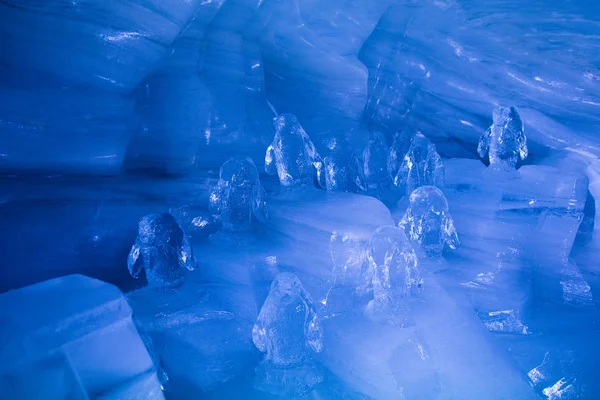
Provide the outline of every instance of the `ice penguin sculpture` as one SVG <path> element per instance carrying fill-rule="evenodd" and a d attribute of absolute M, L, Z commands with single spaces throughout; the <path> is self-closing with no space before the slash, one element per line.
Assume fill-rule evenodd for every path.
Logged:
<path fill-rule="evenodd" d="M 250 229 L 254 218 L 263 222 L 267 219 L 267 210 L 264 190 L 260 182 L 257 169 L 252 159 L 245 157 L 232 157 L 221 166 L 218 183 L 211 192 L 209 201 L 210 211 L 214 219 L 221 222 L 226 231 L 244 231 Z"/>
<path fill-rule="evenodd" d="M 406 321 L 409 298 L 417 291 L 421 289 L 423 284 L 416 254 L 403 230 L 393 226 L 386 226 L 378 229 L 373 233 L 366 247 L 366 266 L 363 279 L 368 289 L 372 290 L 373 299 L 367 305 L 365 313 L 371 319 L 397 325 L 404 325 Z"/>
<path fill-rule="evenodd" d="M 387 160 L 387 166 L 389 175 L 393 178 L 395 178 L 404 160 L 405 155 L 407 154 L 415 134 L 412 130 L 405 129 L 397 132 L 394 137 L 391 148 L 390 148 Z"/>
<path fill-rule="evenodd" d="M 409 205 L 402 219 L 399 223 L 399 227 L 403 229 L 411 240 L 422 249 L 427 256 L 432 257 L 437 257 L 441 255 L 444 247 L 447 244 L 450 248 L 454 249 L 459 245 L 459 241 L 452 217 L 449 212 L 447 200 L 442 192 L 438 188 L 431 186 L 422 186 L 411 193 L 409 197 Z"/>
<path fill-rule="evenodd" d="M 298 187 L 314 184 L 317 173 L 322 169 L 322 161 L 309 137 L 300 124 L 295 115 L 289 114 L 283 114 L 274 118 L 274 123 L 275 135 L 272 143 L 267 149 L 265 159 L 265 171 L 269 174 L 277 173 L 282 186 L 287 187 Z"/>
<path fill-rule="evenodd" d="M 367 189 L 371 191 L 379 191 L 389 186 L 391 179 L 388 170 L 387 162 L 389 157 L 389 149 L 386 143 L 385 136 L 380 132 L 370 132 L 367 146 L 363 152 L 364 174 Z"/>
<path fill-rule="evenodd" d="M 405 188 L 405 192 L 407 196 L 418 187 L 429 185 L 439 187 L 443 186 L 445 178 L 445 172 L 443 164 L 434 144 L 421 133 L 417 133 L 413 138 L 394 179 L 394 184 L 401 188 Z"/>
<path fill-rule="evenodd" d="M 322 329 L 310 296 L 299 280 L 294 274 L 284 272 L 277 275 L 271 285 L 269 293 L 262 307 L 252 331 L 253 342 L 260 351 L 266 353 L 265 358 L 256 369 L 255 386 L 259 390 L 287 398 L 307 393 L 323 379 L 322 372 L 318 366 L 311 361 L 311 352 L 319 353 L 322 349 L 323 341 Z"/>
<path fill-rule="evenodd" d="M 319 184 L 328 191 L 337 192 L 347 192 L 354 193 L 366 189 L 363 183 L 364 179 L 362 175 L 362 167 L 347 138 L 342 136 L 332 138 L 327 141 L 327 146 L 329 152 L 323 161 L 323 172 L 319 174 Z"/>
<path fill-rule="evenodd" d="M 499 106 L 493 112 L 493 123 L 480 138 L 478 146 L 478 154 L 482 158 L 489 154 L 490 166 L 495 169 L 504 170 L 515 170 L 518 159 L 524 160 L 528 155 L 527 141 L 524 131 L 523 123 L 517 110 L 513 107 L 503 107 Z"/>
<path fill-rule="evenodd" d="M 196 267 L 196 262 L 189 239 L 172 215 L 167 213 L 151 214 L 143 217 L 138 223 L 138 235 L 128 257 L 128 267 L 130 274 L 136 279 L 144 268 L 149 286 L 161 288 L 175 287 L 182 283 L 185 275 L 185 270 L 193 271 Z"/>

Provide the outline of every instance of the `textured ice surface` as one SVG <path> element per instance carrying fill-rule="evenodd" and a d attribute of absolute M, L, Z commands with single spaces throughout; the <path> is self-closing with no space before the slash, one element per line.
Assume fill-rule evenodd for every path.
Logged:
<path fill-rule="evenodd" d="M 169 398 L 183 399 L 206 392 L 238 376 L 257 359 L 250 340 L 250 325 L 242 323 L 234 314 L 212 299 L 206 284 L 187 281 L 175 290 L 158 291 L 147 288 L 140 289 L 128 294 L 128 300 L 134 312 L 136 325 L 143 336 L 154 360 Z"/>
<path fill-rule="evenodd" d="M 1 63 L 3 74 L 2 109 L 0 113 L 0 125 L 7 134 L 2 140 L 2 160 L 0 168 L 12 171 L 19 170 L 103 174 L 118 174 L 122 167 L 130 135 L 136 120 L 132 91 L 160 62 L 171 50 L 171 45 L 200 2 L 178 0 L 167 6 L 157 1 L 142 2 L 130 0 L 118 3 L 94 5 L 86 2 L 58 2 L 49 4 L 33 1 L 21 2 L 15 1 L 3 2 L 0 6 L 0 29 L 6 54 Z M 38 144 L 34 150 L 23 145 L 32 141 Z M 34 30 L 25 27 L 35 26 Z"/>
<path fill-rule="evenodd" d="M 267 219 L 266 193 L 262 187 L 255 164 L 249 157 L 234 157 L 224 163 L 220 170 L 218 183 L 211 193 L 210 198 L 210 208 L 214 219 L 221 222 L 224 228 L 229 231 L 241 231 L 250 229 L 254 219 L 263 222 Z"/>
<path fill-rule="evenodd" d="M 128 257 L 127 262 L 129 272 L 134 278 L 138 278 L 142 270 L 144 269 L 149 286 L 158 287 L 173 287 L 182 283 L 185 276 L 185 270 L 192 271 L 196 268 L 197 263 L 193 253 L 188 234 L 184 232 L 173 215 L 168 213 L 147 215 L 141 219 L 138 225 L 138 235 Z"/>
<path fill-rule="evenodd" d="M 357 249 L 364 247 L 374 231 L 379 227 L 394 225 L 389 211 L 381 202 L 372 197 L 341 193 L 331 193 L 315 190 L 295 199 L 289 198 L 271 198 L 270 203 L 270 219 L 267 226 L 278 248 L 278 261 L 283 264 L 293 263 L 297 268 L 299 276 L 314 298 L 328 308 L 327 314 L 334 314 L 338 311 L 349 310 L 354 299 L 352 294 L 360 282 L 362 259 Z"/>
<path fill-rule="evenodd" d="M 438 188 L 431 186 L 422 186 L 410 193 L 409 200 L 409 205 L 402 219 L 399 223 L 399 227 L 405 230 L 407 236 L 429 256 L 432 257 L 440 256 L 445 246 L 455 249 L 459 245 L 459 241 L 453 219 L 450 213 L 447 200 L 443 193 Z"/>
<path fill-rule="evenodd" d="M 576 264 L 568 260 L 583 213 L 586 197 L 585 176 L 566 167 L 524 166 L 515 174 L 490 176 L 484 166 L 473 160 L 457 160 L 447 162 L 447 185 L 445 189 L 455 221 L 461 244 L 448 270 L 439 277 L 446 283 L 455 282 L 461 286 L 460 292 L 466 292 L 484 324 L 493 332 L 526 334 L 538 331 L 558 328 L 545 314 L 546 307 L 552 308 L 552 315 L 562 321 L 560 325 L 568 327 L 582 316 L 573 309 L 589 307 L 593 301 L 592 289 Z M 589 323 L 580 321 L 582 328 Z M 467 176 L 463 171 L 471 171 Z"/>
<path fill-rule="evenodd" d="M 322 171 L 319 175 L 319 179 L 321 186 L 332 192 L 344 192 L 355 193 L 366 188 L 364 184 L 363 169 L 359 158 L 355 153 L 346 137 L 341 136 L 333 138 L 328 141 L 326 155 L 323 159 L 323 164 Z"/>
<path fill-rule="evenodd" d="M 474 313 L 465 304 L 450 297 L 439 285 L 432 274 L 423 277 L 427 287 L 416 296 L 411 306 L 413 325 L 404 328 L 375 324 L 356 316 L 348 316 L 324 320 L 325 341 L 322 358 L 324 365 L 356 389 L 376 399 L 421 399 L 483 397 L 536 399 L 535 394 L 526 381 L 525 376 L 517 371 L 508 353 L 494 342 Z M 487 366 L 494 364 L 492 370 Z"/>
<path fill-rule="evenodd" d="M 404 156 L 393 181 L 395 185 L 406 190 L 406 196 L 410 195 L 415 189 L 426 185 L 442 187 L 444 183 L 444 166 L 434 144 L 422 134 L 417 133 L 412 140 L 408 150 Z"/>
<path fill-rule="evenodd" d="M 164 398 L 154 371 L 154 365 L 131 319 L 132 312 L 121 292 L 112 285 L 80 275 L 69 275 L 5 293 L 0 296 L 0 317 L 3 322 L 0 327 L 0 387 L 5 398 L 26 399 L 42 398 L 57 399 L 86 399 L 90 398 L 117 399 L 137 398 L 160 399 Z"/>
<path fill-rule="evenodd" d="M 373 234 L 366 246 L 366 266 L 363 279 L 368 281 L 367 288 L 372 291 L 373 300 L 369 302 L 366 308 L 366 313 L 370 318 L 401 325 L 409 308 L 408 304 L 411 296 L 423 287 L 423 283 L 416 254 L 409 240 L 402 229 L 392 226 L 378 228 Z"/>
<path fill-rule="evenodd" d="M 490 167 L 500 169 L 515 169 L 518 160 L 524 160 L 528 155 L 527 139 L 524 132 L 523 122 L 516 108 L 512 107 L 497 107 L 493 113 L 493 123 L 480 138 L 477 152 L 482 159 L 489 155 Z"/>
<path fill-rule="evenodd" d="M 277 173 L 282 186 L 291 187 L 309 185 L 314 184 L 317 173 L 322 167 L 322 162 L 311 140 L 300 124 L 295 115 L 289 114 L 285 114 L 274 118 L 275 136 L 272 143 L 267 149 L 265 159 L 265 169 L 267 173 L 272 174 Z"/>
<path fill-rule="evenodd" d="M 542 363 L 545 354 L 554 349 L 562 370 L 533 388 L 541 397 L 557 396 L 575 387 L 583 398 L 597 399 L 599 283 L 598 233 L 596 158 L 600 155 L 598 4 L 582 0 L 556 2 L 503 0 L 337 1 L 214 0 L 210 1 L 122 1 L 105 4 L 66 0 L 47 2 L 7 1 L 0 6 L 0 35 L 5 57 L 0 57 L 0 170 L 18 175 L 2 181 L 0 251 L 3 255 L 2 290 L 82 270 L 127 288 L 136 284 L 123 265 L 141 216 L 171 210 L 196 241 L 194 251 L 205 265 L 187 278 L 206 289 L 210 306 L 190 309 L 192 316 L 214 311 L 232 313 L 222 321 L 209 317 L 202 330 L 165 334 L 175 350 L 169 364 L 183 370 L 166 385 L 190 382 L 202 398 L 265 398 L 250 385 L 259 356 L 248 336 L 276 272 L 293 271 L 312 295 L 324 326 L 325 379 L 310 396 L 324 398 L 355 398 L 336 388 L 352 385 L 377 398 L 417 398 L 526 398 L 510 375 L 516 372 L 522 378 Z M 272 116 L 294 113 L 323 157 L 329 139 L 347 135 L 358 155 L 364 150 L 370 132 L 381 131 L 390 144 L 396 132 L 421 133 L 435 144 L 447 170 L 445 193 L 462 246 L 436 260 L 421 259 L 423 272 L 435 271 L 435 282 L 425 275 L 426 290 L 411 297 L 411 327 L 378 327 L 359 315 L 370 299 L 355 292 L 361 249 L 376 228 L 394 223 L 380 202 L 355 196 L 332 198 L 323 190 L 317 195 L 272 196 L 274 220 L 246 234 L 202 229 L 208 209 L 207 171 L 212 180 L 221 164 L 232 156 L 252 157 L 261 172 L 265 148 L 272 142 Z M 526 127 L 529 155 L 518 170 L 496 175 L 480 161 L 476 150 L 482 133 L 495 122 L 492 110 L 499 105 L 515 105 Z M 399 218 L 404 210 L 397 193 L 381 198 Z M 112 179 L 85 177 L 72 181 L 52 174 L 61 173 L 121 175 Z M 312 186 L 319 159 L 309 161 L 304 186 Z M 495 344 L 511 349 L 519 368 L 514 368 Z M 243 348 L 257 353 L 254 364 L 243 367 Z M 239 372 L 218 374 L 210 365 L 227 365 Z M 22 177 L 22 171 L 52 176 L 39 180 Z M 278 186 L 276 179 L 261 178 L 267 190 Z M 77 393 L 78 382 L 63 375 Z M 237 348 L 237 338 L 245 336 L 245 344 Z"/>
<path fill-rule="evenodd" d="M 255 386 L 261 390 L 274 394 L 286 396 L 298 396 L 306 393 L 323 379 L 317 366 L 310 361 L 311 352 L 322 352 L 323 342 L 323 332 L 315 307 L 309 294 L 303 287 L 299 279 L 294 274 L 285 272 L 277 275 L 272 284 L 269 294 L 262 307 L 252 331 L 252 338 L 255 345 L 260 351 L 266 353 L 265 358 L 257 368 Z"/>

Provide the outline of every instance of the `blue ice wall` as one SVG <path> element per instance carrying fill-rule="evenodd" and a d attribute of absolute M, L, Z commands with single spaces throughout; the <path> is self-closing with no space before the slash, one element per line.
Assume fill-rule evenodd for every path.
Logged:
<path fill-rule="evenodd" d="M 8 260 L 23 267 L 3 270 L 3 290 L 74 270 L 117 282 L 123 274 L 120 263 L 137 220 L 145 213 L 195 203 L 205 205 L 215 170 L 230 156 L 250 156 L 262 171 L 265 150 L 273 138 L 272 119 L 276 114 L 295 113 L 320 153 L 327 153 L 327 140 L 344 135 L 357 147 L 366 144 L 369 130 L 383 131 L 389 143 L 398 129 L 419 130 L 434 142 L 443 158 L 475 158 L 478 138 L 491 123 L 492 109 L 499 104 L 516 105 L 524 122 L 531 153 L 525 164 L 543 164 L 587 175 L 591 197 L 597 196 L 600 146 L 600 53 L 597 46 L 600 16 L 599 5 L 584 1 L 484 1 L 338 1 L 325 3 L 312 0 L 246 0 L 180 1 L 131 0 L 117 1 L 5 1 L 0 4 L 0 172 L 3 176 L 2 213 L 5 226 L 0 243 Z M 600 216 L 592 206 L 588 221 Z"/>
<path fill-rule="evenodd" d="M 496 1 L 404 1 L 384 0 L 376 2 L 337 1 L 325 4 L 311 0 L 282 2 L 265 0 L 161 1 L 84 2 L 79 1 L 3 1 L 0 12 L 2 41 L 0 123 L 2 128 L 0 168 L 5 171 L 44 171 L 92 174 L 117 174 L 124 169 L 149 169 L 172 173 L 185 172 L 194 167 L 217 167 L 224 159 L 223 153 L 259 154 L 270 135 L 271 104 L 278 113 L 296 113 L 319 148 L 330 135 L 347 134 L 363 140 L 365 127 L 381 129 L 390 135 L 399 127 L 413 124 L 439 144 L 443 154 L 468 156 L 481 131 L 489 125 L 494 104 L 510 102 L 521 110 L 535 154 L 545 155 L 548 149 L 572 149 L 597 154 L 598 104 L 598 5 L 587 1 L 534 2 Z"/>

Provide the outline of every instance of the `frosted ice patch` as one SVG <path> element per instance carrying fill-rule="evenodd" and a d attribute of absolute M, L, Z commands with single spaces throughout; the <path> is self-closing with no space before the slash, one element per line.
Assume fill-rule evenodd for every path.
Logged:
<path fill-rule="evenodd" d="M 486 327 L 490 332 L 503 333 L 509 333 L 526 335 L 529 334 L 528 327 L 524 325 L 520 318 L 518 310 L 504 310 L 500 311 L 494 311 L 479 315 Z"/>
<path fill-rule="evenodd" d="M 583 277 L 583 276 L 575 264 L 568 262 L 563 270 L 561 271 L 562 277 L 560 284 L 562 288 L 563 296 L 564 303 L 574 306 L 585 306 L 593 304 L 593 295 L 590 287 Z"/>
<path fill-rule="evenodd" d="M 542 390 L 542 392 L 548 400 L 568 400 L 575 399 L 578 397 L 576 388 L 571 384 L 570 385 L 564 377 L 554 384 Z"/>
<path fill-rule="evenodd" d="M 492 272 L 487 272 L 483 273 L 479 273 L 476 278 L 468 282 L 464 283 L 462 283 L 463 286 L 475 288 L 484 285 L 489 285 L 493 284 L 496 277 L 494 273 Z"/>

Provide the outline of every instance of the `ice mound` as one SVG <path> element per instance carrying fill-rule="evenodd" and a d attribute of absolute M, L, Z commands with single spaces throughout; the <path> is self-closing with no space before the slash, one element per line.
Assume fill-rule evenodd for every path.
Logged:
<path fill-rule="evenodd" d="M 568 260 L 583 214 L 586 198 L 587 181 L 584 174 L 548 166 L 524 166 L 514 173 L 493 173 L 475 160 L 456 159 L 446 162 L 447 186 L 444 190 L 456 221 L 456 226 L 462 245 L 452 262 L 454 266 L 444 275 L 444 279 L 458 281 L 462 287 L 459 291 L 468 293 L 478 312 L 490 330 L 497 332 L 528 333 L 524 317 L 532 312 L 534 293 L 537 302 L 561 304 L 585 301 L 589 296 L 589 285 L 583 282 L 576 266 L 572 265 Z M 463 174 L 468 169 L 470 174 Z"/>
<path fill-rule="evenodd" d="M 143 336 L 154 360 L 159 368 L 159 375 L 170 398 L 187 398 L 205 393 L 226 382 L 235 378 L 256 361 L 258 355 L 250 340 L 251 325 L 243 325 L 232 312 L 228 311 L 212 298 L 206 286 L 189 281 L 174 290 L 159 290 L 152 288 L 143 288 L 128 294 L 128 299 L 135 314 L 135 322 Z"/>
<path fill-rule="evenodd" d="M 324 320 L 324 349 L 321 359 L 324 365 L 355 389 L 375 399 L 455 399 L 466 398 L 535 399 L 536 395 L 526 381 L 524 375 L 518 372 L 508 352 L 494 342 L 477 317 L 466 304 L 450 297 L 438 283 L 433 275 L 427 274 L 423 277 L 424 289 L 411 304 L 411 317 L 413 325 L 402 328 L 395 326 L 375 324 L 354 315 Z"/>
<path fill-rule="evenodd" d="M 0 348 L 0 389 L 6 398 L 30 399 L 43 397 L 50 399 L 74 398 L 131 399 L 142 397 L 148 399 L 164 399 L 153 363 L 132 321 L 132 311 L 122 293 L 112 285 L 80 275 L 70 275 L 0 294 L 0 336 L 2 344 Z"/>

